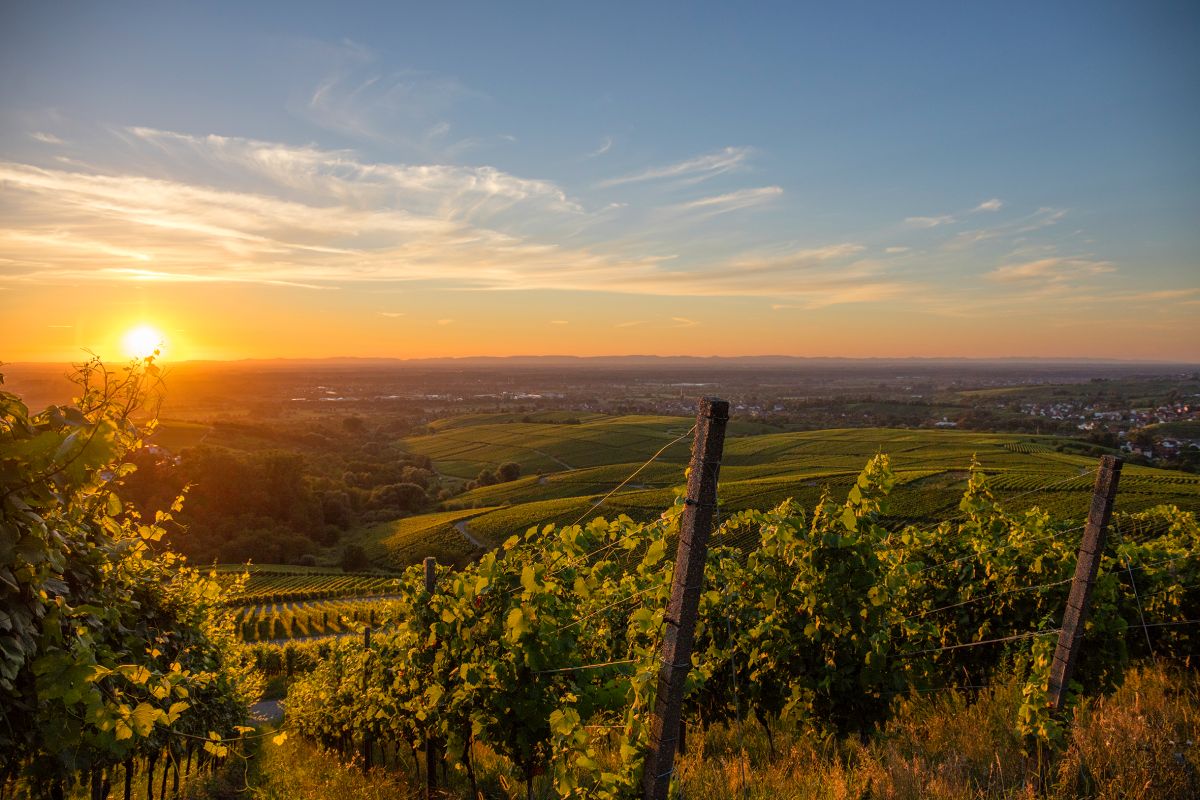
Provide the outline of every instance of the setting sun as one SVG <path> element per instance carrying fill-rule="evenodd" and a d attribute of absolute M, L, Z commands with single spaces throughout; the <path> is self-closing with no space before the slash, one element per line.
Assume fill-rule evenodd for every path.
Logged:
<path fill-rule="evenodd" d="M 133 358 L 142 359 L 155 354 L 156 350 L 160 355 L 165 349 L 165 339 L 160 331 L 150 325 L 141 325 L 128 331 L 121 340 L 126 356 Z"/>

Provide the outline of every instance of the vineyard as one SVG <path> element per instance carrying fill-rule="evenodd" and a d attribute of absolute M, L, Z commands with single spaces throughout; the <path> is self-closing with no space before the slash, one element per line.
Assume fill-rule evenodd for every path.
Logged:
<path fill-rule="evenodd" d="M 231 606 L 298 602 L 365 595 L 384 594 L 398 586 L 394 578 L 377 574 L 363 575 L 341 574 L 314 574 L 310 572 L 290 571 L 257 568 L 247 573 L 248 579 L 243 586 L 239 583 L 239 571 L 228 570 L 218 573 L 218 579 L 227 588 L 226 603 Z"/>
<path fill-rule="evenodd" d="M 145 520 L 119 498 L 122 457 L 141 442 L 142 430 L 128 418 L 141 393 L 138 366 L 113 375 L 94 363 L 82 372 L 84 408 L 53 408 L 32 417 L 14 396 L 0 392 L 6 428 L 4 523 L 18 544 L 1 553 L 0 691 L 6 724 L 0 728 L 0 794 L 27 797 L 191 796 L 210 780 L 239 780 L 235 793 L 249 792 L 254 753 L 289 747 L 406 785 L 476 797 L 664 797 L 672 785 L 695 797 L 703 786 L 765 787 L 805 741 L 839 763 L 855 742 L 881 741 L 923 698 L 945 694 L 962 715 L 989 708 L 988 736 L 1010 743 L 1009 761 L 979 766 L 989 796 L 1082 796 L 1142 765 L 1102 757 L 1139 723 L 1167 797 L 1195 797 L 1199 722 L 1191 710 L 1200 619 L 1200 529 L 1194 513 L 1161 501 L 1198 496 L 1194 477 L 1130 467 L 1118 492 L 1113 469 L 1060 453 L 1014 453 L 1001 437 L 888 432 L 897 455 L 878 455 L 877 430 L 830 436 L 745 433 L 731 439 L 724 458 L 692 455 L 687 490 L 672 489 L 668 470 L 683 471 L 677 447 L 691 434 L 668 420 L 622 420 L 625 438 L 650 459 L 631 468 L 594 464 L 584 476 L 565 468 L 530 482 L 582 479 L 583 494 L 403 519 L 389 533 L 413 555 L 427 532 L 466 539 L 470 529 L 496 547 L 475 560 L 410 567 L 399 576 L 266 566 L 222 569 L 207 577 L 157 547 L 183 500 Z M 1116 689 L 1129 709 L 1157 703 L 1154 719 L 1094 733 L 1105 745 L 1081 750 L 1079 730 Z M 267 685 L 285 691 L 283 732 L 249 725 L 248 707 Z M 540 423 L 543 436 L 600 423 Z M 702 743 L 683 762 L 671 760 L 691 735 Z M 585 435 L 560 454 L 578 456 L 592 443 Z M 531 505 L 555 524 L 526 525 Z"/>
<path fill-rule="evenodd" d="M 485 546 L 499 546 L 514 530 L 571 523 L 635 469 L 641 459 L 672 442 L 689 423 L 680 418 L 583 416 L 578 424 L 557 423 L 553 416 L 533 424 L 511 416 L 478 414 L 446 419 L 431 425 L 432 433 L 403 441 L 409 451 L 432 458 L 438 471 L 466 478 L 510 460 L 521 465 L 524 477 L 512 482 L 480 487 L 447 500 L 444 511 L 361 528 L 352 534 L 378 566 L 400 569 L 432 554 L 443 562 L 462 565 L 479 552 L 461 533 L 463 529 Z M 748 423 L 734 429 L 725 449 L 720 499 L 723 514 L 773 507 L 790 498 L 806 508 L 817 504 L 826 488 L 843 493 L 853 484 L 863 463 L 877 452 L 888 452 L 897 481 L 881 524 L 891 528 L 929 525 L 956 513 L 973 461 L 982 464 L 992 490 L 1015 512 L 1036 506 L 1063 520 L 1077 520 L 1085 509 L 1093 460 L 1056 451 L 1054 438 L 939 430 L 849 429 L 791 433 L 776 433 Z M 672 491 L 687 458 L 687 444 L 681 441 L 671 445 L 621 491 L 608 498 L 602 510 L 610 516 L 625 514 L 637 522 L 651 522 L 673 501 Z M 1120 508 L 1138 512 L 1165 503 L 1200 512 L 1200 480 L 1195 475 L 1131 466 L 1121 487 Z"/>
<path fill-rule="evenodd" d="M 273 641 L 345 634 L 356 631 L 366 624 L 383 623 L 395 609 L 396 602 L 386 597 L 369 598 L 359 597 L 354 599 L 309 601 L 303 600 L 280 601 L 264 605 L 242 606 L 233 610 L 236 629 L 243 642 Z"/>
<path fill-rule="evenodd" d="M 1087 492 L 1063 492 L 1076 501 L 1069 516 L 1003 509 L 982 470 L 971 472 L 956 512 L 933 525 L 886 527 L 888 497 L 898 481 L 888 458 L 879 456 L 834 499 L 823 494 L 810 510 L 791 500 L 772 509 L 722 515 L 708 552 L 683 718 L 689 726 L 759 727 L 771 742 L 784 731 L 864 732 L 887 721 L 906 697 L 1014 684 L 1024 699 L 1011 724 L 1034 753 L 1063 747 L 1064 722 L 1047 707 L 1049 670 L 1079 547 Z M 326 643 L 328 653 L 292 684 L 285 705 L 290 729 L 342 755 L 420 775 L 418 752 L 426 751 L 426 781 L 447 761 L 475 795 L 480 779 L 474 761 L 481 752 L 507 763 L 530 795 L 554 790 L 558 796 L 624 797 L 637 793 L 648 744 L 674 550 L 685 503 L 678 497 L 658 518 L 641 524 L 628 518 L 528 530 L 462 570 L 440 571 L 430 586 L 418 567 L 403 574 L 393 625 L 376 631 L 368 643 L 352 638 Z M 1094 690 L 1116 684 L 1135 657 L 1186 658 L 1196 653 L 1200 602 L 1199 528 L 1193 515 L 1165 508 L 1117 515 L 1095 587 L 1076 680 Z M 1077 472 L 1063 481 L 1094 480 Z"/>

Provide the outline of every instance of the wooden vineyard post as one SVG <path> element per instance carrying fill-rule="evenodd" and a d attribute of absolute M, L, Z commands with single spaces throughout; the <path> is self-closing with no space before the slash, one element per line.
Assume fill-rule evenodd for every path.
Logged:
<path fill-rule="evenodd" d="M 370 656 L 372 626 L 374 622 L 374 612 L 371 611 L 368 622 L 363 631 L 364 661 L 363 667 L 362 690 L 365 695 L 368 688 L 368 660 Z M 362 744 L 363 766 L 364 773 L 371 768 L 373 742 L 369 732 L 364 732 Z"/>
<path fill-rule="evenodd" d="M 426 780 L 426 797 L 432 799 L 437 791 L 438 745 L 433 739 L 431 731 L 427 731 L 425 744 Z M 424 559 L 424 583 L 427 594 L 432 596 L 436 588 L 437 566 L 436 557 L 430 556 Z"/>
<path fill-rule="evenodd" d="M 668 795 L 680 733 L 681 707 L 686 676 L 689 671 L 711 526 L 716 505 L 718 477 L 729 408 L 729 402 L 714 398 L 701 398 L 698 407 L 696 429 L 672 582 L 672 592 L 665 618 L 656 700 L 643 776 L 643 795 L 648 800 L 665 800 Z"/>
<path fill-rule="evenodd" d="M 1077 558 L 1077 564 L 1052 664 L 1048 686 L 1051 706 L 1058 712 L 1063 708 L 1083 637 L 1091 591 L 1096 578 L 1106 538 L 1106 534 L 1120 477 L 1122 461 L 1115 456 L 1102 456 L 1095 484 L 1092 502 Z"/>

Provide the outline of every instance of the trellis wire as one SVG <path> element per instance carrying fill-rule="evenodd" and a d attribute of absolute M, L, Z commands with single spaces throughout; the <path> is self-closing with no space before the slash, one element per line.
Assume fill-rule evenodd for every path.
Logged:
<path fill-rule="evenodd" d="M 1027 591 L 1032 591 L 1049 588 L 1071 583 L 1074 578 L 1066 578 L 1061 580 L 1040 584 L 1040 585 L 1021 587 L 979 596 L 957 603 L 923 611 L 902 618 L 901 622 L 935 613 L 965 606 L 980 601 Z"/>
<path fill-rule="evenodd" d="M 1061 629 L 1056 628 L 1046 630 L 1022 633 L 985 640 L 950 645 L 898 654 L 897 658 L 903 658 L 938 653 L 946 651 L 962 649 L 985 645 L 1009 642 L 1042 636 L 1059 634 Z"/>
<path fill-rule="evenodd" d="M 1154 656 L 1154 650 L 1146 623 L 1141 601 L 1130 565 L 1128 559 L 1124 559 L 1134 594 L 1139 616 L 1152 659 Z"/>

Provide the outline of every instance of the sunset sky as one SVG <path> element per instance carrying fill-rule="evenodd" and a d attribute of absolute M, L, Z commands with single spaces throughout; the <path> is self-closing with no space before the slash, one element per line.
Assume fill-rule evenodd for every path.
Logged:
<path fill-rule="evenodd" d="M 1071 356 L 1200 361 L 1200 6 L 1194 3 L 798 4 L 554 3 L 104 3 L 11 2 L 0 5 L 0 361 L 78 359 L 86 347 L 111 360 L 126 357 L 122 338 L 139 325 L 162 331 L 168 358 L 622 354 L 881 356 Z"/>

